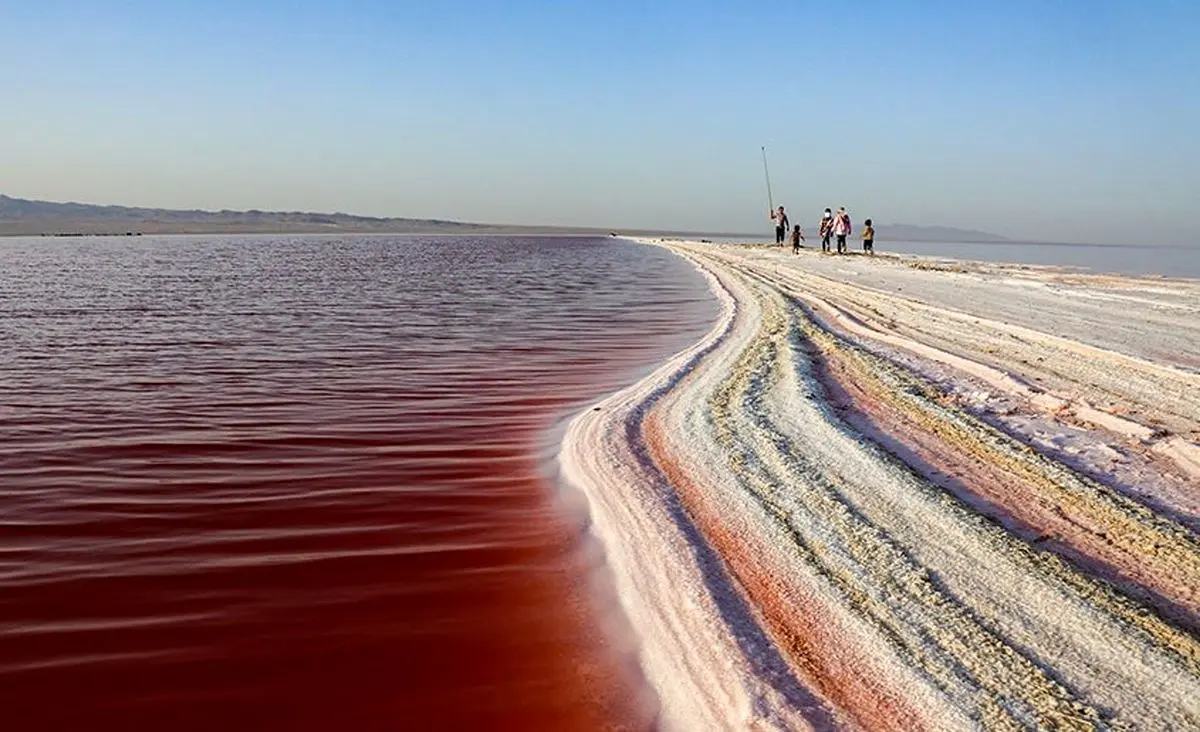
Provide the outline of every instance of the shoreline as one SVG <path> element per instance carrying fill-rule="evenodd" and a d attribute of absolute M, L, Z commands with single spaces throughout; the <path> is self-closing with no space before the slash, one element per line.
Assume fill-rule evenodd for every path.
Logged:
<path fill-rule="evenodd" d="M 720 726 L 821 729 L 850 724 L 869 729 L 948 729 L 1067 722 L 1094 729 L 1114 723 L 1166 729 L 1200 723 L 1200 539 L 1200 339 L 1191 334 L 1195 282 L 995 266 L 945 272 L 865 259 L 810 256 L 781 249 L 638 239 L 676 251 L 706 275 L 723 311 L 710 333 L 642 381 L 583 412 L 569 426 L 559 453 L 565 477 L 586 496 L 595 531 L 610 559 L 623 609 L 641 639 L 643 669 L 660 698 L 666 728 Z"/>
<path fill-rule="evenodd" d="M 393 231 L 365 228 L 287 229 L 234 226 L 229 228 L 215 227 L 199 230 L 80 232 L 17 232 L 0 230 L 0 241 L 17 240 L 140 239 L 215 237 L 228 236 L 251 237 L 335 237 L 353 236 L 374 237 L 504 237 L 605 238 L 616 235 L 629 240 L 664 244 L 685 242 L 770 249 L 771 245 L 756 237 L 740 235 L 628 230 L 620 234 L 603 228 L 540 227 L 509 225 L 465 225 L 460 229 L 398 229 Z M 1120 277 L 1152 281 L 1184 281 L 1200 283 L 1200 269 L 1193 274 L 1165 274 L 1154 271 L 1134 271 L 1128 267 L 1114 267 L 1101 264 L 1022 262 L 1002 258 L 973 258 L 968 256 L 914 252 L 901 250 L 883 250 L 876 255 L 877 260 L 892 260 L 913 267 L 972 269 L 1002 268 L 1017 271 Z M 1095 249 L 1105 251 L 1186 253 L 1200 250 L 1194 247 L 1171 245 L 1147 245 L 1143 246 L 1062 242 L 990 241 L 952 241 L 944 239 L 895 240 L 891 245 L 915 245 L 929 247 L 988 247 L 1032 250 L 1062 248 L 1069 250 Z M 820 250 L 806 245 L 801 251 L 812 253 Z M 858 251 L 849 251 L 848 259 L 863 255 Z"/>
<path fill-rule="evenodd" d="M 1051 274 L 1111 277 L 1157 282 L 1178 280 L 1200 284 L 1200 275 L 1181 275 L 1109 270 L 1100 268 L 1094 265 L 1023 262 L 1006 259 L 991 259 L 943 254 L 928 254 L 892 249 L 886 249 L 875 254 L 874 261 L 891 261 L 910 267 L 964 272 L 998 270 Z M 981 242 L 931 240 L 927 241 L 912 240 L 889 243 L 896 245 L 912 244 L 942 246 L 995 247 L 1002 249 L 1006 247 L 1089 249 L 1140 251 L 1200 252 L 1197 247 L 1157 245 L 1137 246 L 1129 245 L 1008 241 L 1004 242 Z M 740 247 L 790 253 L 790 245 L 781 246 L 749 238 L 731 238 L 722 241 L 656 236 L 630 236 L 632 240 L 663 245 L 678 244 L 700 244 L 724 247 Z M 868 256 L 859 250 L 852 250 L 840 256 L 845 262 Z M 801 247 L 801 255 L 821 254 L 818 242 L 815 246 L 808 244 Z"/>

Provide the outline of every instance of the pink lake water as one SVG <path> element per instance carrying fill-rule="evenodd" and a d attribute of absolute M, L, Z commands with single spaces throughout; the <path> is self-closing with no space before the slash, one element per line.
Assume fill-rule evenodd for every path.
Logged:
<path fill-rule="evenodd" d="M 663 250 L 614 239 L 351 237 L 140 237 L 71 239 L 0 239 L 0 705 L 4 730 L 79 729 L 580 729 L 653 727 L 656 704 L 644 685 L 578 498 L 555 482 L 554 440 L 567 417 L 701 337 L 717 313 L 704 282 L 688 265 Z"/>

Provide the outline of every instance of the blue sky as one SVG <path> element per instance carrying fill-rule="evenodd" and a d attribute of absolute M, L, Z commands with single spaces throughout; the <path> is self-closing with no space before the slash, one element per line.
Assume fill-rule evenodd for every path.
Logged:
<path fill-rule="evenodd" d="M 775 197 L 808 224 L 822 207 L 847 205 L 861 220 L 968 226 L 1028 239 L 1200 245 L 1200 43 L 1200 3 L 1194 0 L 950 2 L 597 2 L 510 0 L 506 2 L 109 2 L 0 0 L 0 192 L 23 197 L 174 207 L 343 210 L 358 213 L 503 222 L 744 230 L 764 229 L 766 205 L 759 146 L 768 148 Z"/>

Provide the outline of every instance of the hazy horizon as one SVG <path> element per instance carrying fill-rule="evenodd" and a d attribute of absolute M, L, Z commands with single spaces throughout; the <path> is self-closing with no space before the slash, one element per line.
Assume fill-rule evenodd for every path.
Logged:
<path fill-rule="evenodd" d="M 0 191 L 0 204 L 6 200 L 36 205 L 47 204 L 54 206 L 83 206 L 89 208 L 112 208 L 133 211 L 210 214 L 215 215 L 227 214 L 231 216 L 245 214 L 286 215 L 321 215 L 382 220 L 436 221 L 441 223 L 504 228 L 530 228 L 522 222 L 500 222 L 463 219 L 453 220 L 414 216 L 410 217 L 392 217 L 363 214 L 353 211 L 329 211 L 294 209 L 216 209 L 196 207 L 157 207 L 125 202 L 115 203 L 73 200 L 33 199 Z M 671 229 L 644 229 L 620 226 L 619 222 L 594 226 L 546 225 L 546 229 L 564 229 L 575 228 L 580 230 L 628 232 L 647 231 L 739 236 L 767 235 L 767 228 L 760 224 L 754 230 L 738 231 Z M 957 232 L 965 234 L 973 233 L 991 236 L 993 232 L 933 224 L 917 225 L 900 221 L 890 222 L 876 221 L 874 225 L 910 230 Z M 26 220 L 36 223 L 47 223 L 76 221 L 82 224 L 97 223 L 85 213 L 56 212 L 48 218 L 37 213 L 24 213 L 16 221 Z M 1029 243 L 1015 239 L 1003 240 L 1009 243 Z M 92 234 L 85 225 L 79 233 Z M 0 205 L 0 219 L 5 215 Z M 0 235 L 15 235 L 4 233 L 0 228 Z M 186 227 L 187 221 L 179 225 Z M 126 219 L 116 219 L 122 223 Z"/>
<path fill-rule="evenodd" d="M 1189 41 L 1200 28 L 1200 5 L 1168 2 L 1015 2 L 988 9 L 938 2 L 820 4 L 801 9 L 767 2 L 751 10 L 712 2 L 568 7 L 549 2 L 397 3 L 312 3 L 300 9 L 279 2 L 103 5 L 64 0 L 7 9 L 0 33 L 0 80 L 8 91 L 0 191 L 21 198 L 163 208 L 308 211 L 514 224 L 738 232 L 765 229 L 766 196 L 759 146 L 767 145 L 775 200 L 808 224 L 822 207 L 846 205 L 862 220 L 974 229 L 1023 240 L 1200 245 L 1200 223 L 1191 216 L 1200 182 L 1200 74 L 1200 54 Z"/>

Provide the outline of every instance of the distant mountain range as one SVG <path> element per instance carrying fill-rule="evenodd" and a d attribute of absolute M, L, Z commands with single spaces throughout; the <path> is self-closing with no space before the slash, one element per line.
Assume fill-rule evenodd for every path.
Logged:
<path fill-rule="evenodd" d="M 64 235 L 218 233 L 487 233 L 560 232 L 598 233 L 599 229 L 571 229 L 563 227 L 531 227 L 479 224 L 430 219 L 384 218 L 334 213 L 223 210 L 219 211 L 163 209 L 29 200 L 0 195 L 0 235 Z"/>
<path fill-rule="evenodd" d="M 1000 243 L 1013 241 L 1012 239 L 982 231 L 942 226 L 923 226 L 904 224 L 881 224 L 876 227 L 880 239 L 894 241 L 976 243 Z"/>
<path fill-rule="evenodd" d="M 608 233 L 609 229 L 586 227 L 522 226 L 473 223 L 428 219 L 367 217 L 342 213 L 288 212 L 249 210 L 184 210 L 55 202 L 21 199 L 0 194 L 0 235 L 103 235 L 240 233 L 381 233 L 458 234 L 567 234 L 588 235 Z M 898 241 L 1004 242 L 1008 239 L 984 232 L 945 227 L 932 227 L 896 224 L 877 226 L 880 238 Z M 622 233 L 637 235 L 766 238 L 765 232 L 748 234 L 716 232 L 617 229 Z"/>

